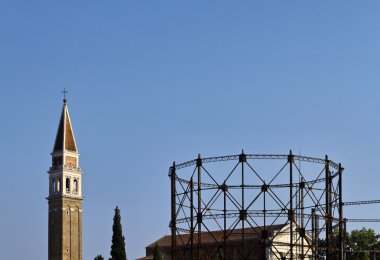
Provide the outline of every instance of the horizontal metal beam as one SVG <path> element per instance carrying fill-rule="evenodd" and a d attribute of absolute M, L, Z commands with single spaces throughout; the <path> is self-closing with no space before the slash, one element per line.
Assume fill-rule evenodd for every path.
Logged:
<path fill-rule="evenodd" d="M 256 217 L 277 218 L 287 218 L 289 217 L 288 213 L 282 212 L 275 213 L 271 213 L 265 212 L 267 213 L 255 212 L 247 212 L 247 216 L 252 217 Z M 224 217 L 229 218 L 239 218 L 241 213 L 237 212 L 236 213 L 218 214 L 206 214 L 202 215 L 202 219 L 223 219 Z M 187 217 L 183 218 L 177 218 L 176 222 L 177 224 L 186 223 L 190 223 L 191 219 L 190 217 Z M 322 216 L 320 216 L 316 215 L 315 217 L 319 219 L 326 219 Z M 311 214 L 302 214 L 303 216 L 307 217 L 311 217 Z M 332 219 L 333 223 L 338 221 L 337 217 Z M 301 214 L 299 214 L 294 213 L 295 216 L 301 216 Z M 350 221 L 348 218 L 347 221 L 351 222 L 355 222 L 354 221 Z M 193 220 L 197 220 L 195 216 Z"/>
<path fill-rule="evenodd" d="M 273 160 L 288 160 L 288 155 L 279 154 L 281 155 L 271 154 L 246 154 L 246 158 L 248 159 L 255 160 L 266 160 L 264 159 Z M 224 161 L 239 160 L 240 153 L 236 155 L 231 155 L 214 157 L 202 158 L 202 163 L 206 163 Z M 325 159 L 310 157 L 302 156 L 298 155 L 294 155 L 294 160 L 297 161 L 312 162 L 314 163 L 325 164 Z M 198 159 L 194 159 L 194 160 L 187 161 L 182 163 L 176 164 L 176 169 L 179 169 L 189 167 L 193 165 L 196 165 Z M 332 161 L 329 162 L 329 163 L 331 167 L 337 170 L 339 170 L 339 164 L 336 163 Z"/>
<path fill-rule="evenodd" d="M 224 186 L 211 183 L 206 183 L 202 182 L 201 184 L 200 182 L 200 187 L 211 189 L 221 189 L 226 186 Z M 305 185 L 312 185 L 316 183 L 321 183 L 325 181 L 325 178 L 321 178 L 310 181 L 304 182 L 302 183 Z M 267 185 L 268 188 L 288 188 L 291 186 L 288 184 L 275 184 L 271 185 Z M 257 189 L 261 190 L 262 186 L 263 185 L 245 185 L 243 186 L 247 189 Z M 184 179 L 177 176 L 176 177 L 176 181 L 180 182 L 181 183 L 188 184 L 191 182 L 189 181 Z M 230 189 L 241 189 L 242 185 L 228 185 L 227 187 Z M 292 186 L 296 188 L 299 187 L 299 183 L 294 182 Z M 193 183 L 194 187 L 198 187 L 198 183 Z M 318 188 L 308 188 L 309 190 L 316 189 Z"/>
<path fill-rule="evenodd" d="M 365 201 L 361 201 L 345 202 L 342 204 L 345 206 L 360 205 L 372 204 L 376 204 L 380 203 L 380 200 L 369 200 Z"/>
<path fill-rule="evenodd" d="M 346 219 L 347 222 L 380 222 L 380 219 Z"/>

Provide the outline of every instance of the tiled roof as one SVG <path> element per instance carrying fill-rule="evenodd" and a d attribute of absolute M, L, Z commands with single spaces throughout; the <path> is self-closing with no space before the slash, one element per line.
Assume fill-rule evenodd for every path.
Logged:
<path fill-rule="evenodd" d="M 137 260 L 153 260 L 153 256 L 151 255 L 149 256 L 148 256 L 136 259 Z"/>
<path fill-rule="evenodd" d="M 213 231 L 211 232 L 202 232 L 201 235 L 202 244 L 211 243 L 215 243 L 215 241 L 223 241 L 223 231 Z M 253 227 L 249 228 L 244 228 L 244 235 L 246 239 L 250 239 L 261 238 L 262 232 L 265 229 L 262 227 Z M 147 248 L 153 248 L 156 243 L 161 247 L 171 246 L 171 235 L 165 235 L 156 241 L 147 246 Z M 236 229 L 231 232 L 227 231 L 228 236 L 227 241 L 237 241 L 241 240 L 242 236 L 242 229 Z M 187 244 L 190 239 L 190 234 L 184 234 L 182 235 L 177 235 L 176 238 L 177 244 Z M 281 230 L 286 224 L 281 224 L 279 225 L 274 225 L 266 227 L 267 232 L 269 233 Z M 198 233 L 194 233 L 193 242 L 197 244 L 198 238 Z"/>

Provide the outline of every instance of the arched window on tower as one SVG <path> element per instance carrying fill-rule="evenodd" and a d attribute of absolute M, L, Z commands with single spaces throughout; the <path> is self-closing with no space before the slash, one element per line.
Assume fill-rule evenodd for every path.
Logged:
<path fill-rule="evenodd" d="M 57 179 L 57 184 L 56 182 L 57 187 L 56 185 L 56 191 L 59 192 L 61 191 L 61 181 L 59 176 Z"/>
<path fill-rule="evenodd" d="M 73 190 L 76 194 L 78 191 L 78 180 L 76 179 L 74 179 L 74 185 Z"/>
<path fill-rule="evenodd" d="M 70 180 L 67 176 L 66 181 L 66 191 L 70 191 Z"/>
<path fill-rule="evenodd" d="M 56 183 L 54 178 L 52 178 L 51 181 L 51 192 L 54 193 L 56 192 Z"/>

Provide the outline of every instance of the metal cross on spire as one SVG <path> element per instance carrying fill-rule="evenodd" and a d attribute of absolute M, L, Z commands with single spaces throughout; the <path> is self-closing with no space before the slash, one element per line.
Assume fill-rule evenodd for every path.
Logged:
<path fill-rule="evenodd" d="M 67 99 L 66 101 L 66 95 L 68 92 L 65 88 L 62 92 L 64 96 L 63 102 L 66 103 Z"/>

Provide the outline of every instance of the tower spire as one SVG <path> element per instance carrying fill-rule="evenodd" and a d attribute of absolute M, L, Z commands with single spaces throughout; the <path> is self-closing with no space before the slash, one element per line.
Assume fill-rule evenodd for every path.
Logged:
<path fill-rule="evenodd" d="M 63 105 L 62 111 L 58 128 L 54 145 L 53 152 L 57 152 L 67 150 L 67 151 L 78 152 L 72 127 L 66 100 L 66 96 L 64 96 Z M 65 92 L 64 95 L 66 95 Z"/>

